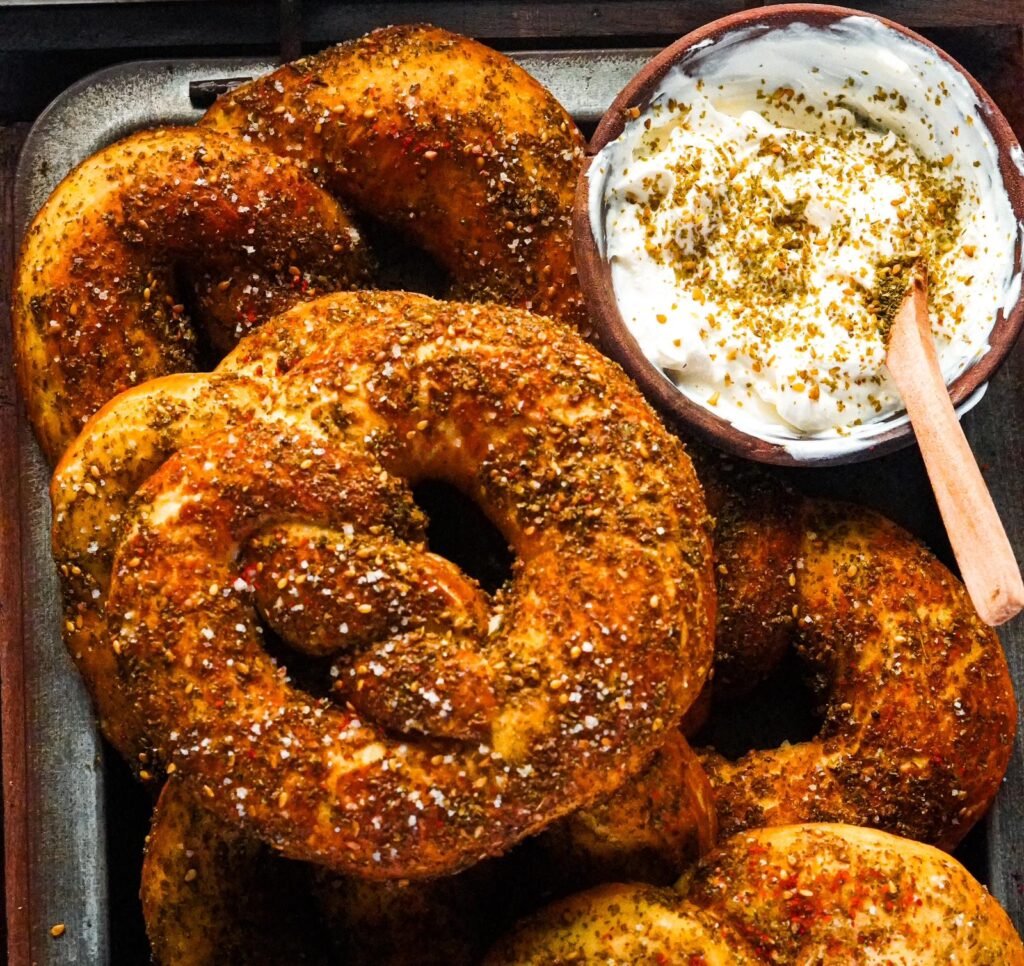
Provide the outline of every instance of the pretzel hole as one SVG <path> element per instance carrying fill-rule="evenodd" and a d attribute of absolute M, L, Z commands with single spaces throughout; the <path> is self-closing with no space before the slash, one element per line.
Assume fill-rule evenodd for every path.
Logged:
<path fill-rule="evenodd" d="M 710 746 L 728 759 L 737 760 L 749 751 L 774 749 L 784 742 L 797 743 L 813 739 L 821 729 L 821 719 L 814 709 L 819 703 L 805 680 L 806 670 L 795 653 L 790 649 L 776 668 L 751 692 L 738 701 L 715 700 L 707 722 L 694 737 L 694 744 L 701 747 Z"/>
<path fill-rule="evenodd" d="M 261 643 L 264 650 L 278 668 L 282 668 L 293 686 L 309 694 L 315 698 L 332 698 L 334 679 L 331 673 L 331 667 L 334 660 L 332 656 L 314 656 L 296 649 L 261 618 L 260 625 L 262 632 Z"/>
<path fill-rule="evenodd" d="M 444 297 L 450 281 L 446 273 L 427 252 L 410 244 L 406 235 L 360 212 L 358 219 L 360 227 L 371 251 L 378 254 L 378 262 L 374 276 L 374 286 L 383 291 L 393 290 L 415 292 L 439 298 Z"/>
<path fill-rule="evenodd" d="M 514 557 L 505 539 L 476 503 L 453 485 L 441 480 L 426 480 L 413 487 L 413 498 L 428 517 L 427 538 L 431 551 L 451 561 L 468 576 L 478 581 L 485 591 L 492 594 L 511 578 Z"/>

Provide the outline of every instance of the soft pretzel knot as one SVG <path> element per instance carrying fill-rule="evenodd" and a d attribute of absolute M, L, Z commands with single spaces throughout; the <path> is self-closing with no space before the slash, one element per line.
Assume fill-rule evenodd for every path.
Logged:
<path fill-rule="evenodd" d="M 263 404 L 253 415 L 177 452 L 141 486 L 123 516 L 107 596 L 99 583 L 72 596 L 75 606 L 99 600 L 129 717 L 161 759 L 199 790 L 207 807 L 290 855 L 375 877 L 437 874 L 498 852 L 563 815 L 608 794 L 649 760 L 698 693 L 708 670 L 713 593 L 707 520 L 701 493 L 685 453 L 618 369 L 568 330 L 514 309 L 440 303 L 418 296 L 329 296 L 283 315 L 230 357 L 214 379 L 249 373 Z M 518 558 L 510 585 L 493 601 L 451 565 L 429 553 L 408 483 L 427 478 L 446 479 L 474 497 L 510 542 Z M 288 682 L 263 647 L 264 625 L 310 652 L 334 655 L 337 700 L 318 700 Z M 65 494 L 81 525 L 94 500 L 109 508 L 118 475 L 87 471 L 88 430 L 55 478 L 57 516 L 66 525 Z M 95 422 L 115 463 L 110 433 L 124 433 L 124 421 L 101 413 Z M 138 390 L 113 407 L 134 405 Z M 82 525 L 69 537 L 79 547 Z"/>
<path fill-rule="evenodd" d="M 740 700 L 718 689 L 719 669 L 733 693 L 744 676 L 753 685 L 793 646 L 805 666 L 820 706 L 822 725 L 814 739 L 751 751 L 734 763 L 709 750 L 701 755 L 713 786 L 720 824 L 725 835 L 751 827 L 823 820 L 873 826 L 952 850 L 984 813 L 1000 787 L 1012 751 L 1018 713 L 1008 666 L 998 635 L 980 620 L 962 584 L 917 540 L 890 521 L 866 508 L 798 496 L 763 478 L 756 484 L 729 491 L 712 466 L 701 466 L 713 511 L 719 514 L 714 546 L 720 567 L 715 702 L 737 705 Z"/>
<path fill-rule="evenodd" d="M 50 461 L 55 463 L 89 417 L 118 392 L 154 377 L 198 368 L 204 346 L 223 355 L 245 334 L 296 303 L 330 291 L 367 287 L 373 280 L 367 248 L 343 204 L 352 203 L 358 213 L 390 224 L 407 240 L 429 253 L 448 274 L 452 294 L 462 298 L 500 301 L 585 326 L 586 317 L 572 259 L 569 218 L 584 139 L 553 96 L 508 58 L 471 40 L 428 26 L 385 28 L 259 78 L 219 100 L 200 125 L 136 133 L 88 158 L 59 185 L 29 228 L 20 257 L 12 307 L 18 373 L 34 428 Z"/>
<path fill-rule="evenodd" d="M 545 966 L 562 963 L 627 966 L 637 963 L 699 963 L 739 966 L 768 963 L 789 966 L 810 963 L 961 963 L 967 966 L 1020 966 L 1024 961 L 1024 948 L 1004 910 L 959 863 L 935 848 L 875 830 L 839 824 L 805 824 L 764 829 L 735 835 L 706 857 L 672 889 L 621 885 L 603 886 L 555 904 L 521 926 L 486 957 L 485 966 Z"/>

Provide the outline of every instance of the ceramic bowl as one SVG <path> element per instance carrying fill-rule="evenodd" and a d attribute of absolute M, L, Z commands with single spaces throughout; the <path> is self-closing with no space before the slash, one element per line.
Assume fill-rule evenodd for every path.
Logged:
<path fill-rule="evenodd" d="M 878 422 L 878 431 L 846 451 L 837 452 L 834 445 L 817 446 L 814 440 L 801 443 L 797 456 L 793 447 L 748 434 L 708 408 L 690 399 L 644 354 L 620 313 L 613 289 L 610 264 L 602 254 L 590 218 L 588 170 L 595 154 L 621 134 L 628 119 L 648 107 L 663 78 L 675 65 L 684 66 L 697 50 L 704 59 L 725 36 L 751 27 L 763 32 L 801 23 L 820 29 L 850 16 L 868 17 L 933 51 L 936 56 L 962 74 L 977 96 L 980 114 L 997 148 L 999 169 L 1018 224 L 1024 224 L 1024 158 L 1013 131 L 990 97 L 966 70 L 935 45 L 906 28 L 883 18 L 847 8 L 812 4 L 787 4 L 753 9 L 719 19 L 683 37 L 650 60 L 625 87 L 602 118 L 591 141 L 588 158 L 578 184 L 574 215 L 574 236 L 579 275 L 595 327 L 606 352 L 618 361 L 638 384 L 650 401 L 686 435 L 696 436 L 734 454 L 762 462 L 802 466 L 858 462 L 885 454 L 913 442 L 914 434 L 903 413 Z M 1014 344 L 1024 321 L 1024 301 L 1018 296 L 1009 311 L 1000 311 L 988 339 L 989 349 L 960 374 L 949 387 L 953 403 L 962 413 L 981 397 L 987 383 Z M 1020 231 L 1015 252 L 1018 272 L 1022 259 Z"/>

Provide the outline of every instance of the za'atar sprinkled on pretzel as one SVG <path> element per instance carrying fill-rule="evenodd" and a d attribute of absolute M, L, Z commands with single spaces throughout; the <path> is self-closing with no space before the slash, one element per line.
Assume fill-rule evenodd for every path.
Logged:
<path fill-rule="evenodd" d="M 112 646 L 143 731 L 163 759 L 206 797 L 205 805 L 288 854 L 375 878 L 449 872 L 496 852 L 573 810 L 608 794 L 647 762 L 695 697 L 710 665 L 710 552 L 703 501 L 684 451 L 615 367 L 568 329 L 511 309 L 438 303 L 420 296 L 328 296 L 284 315 L 280 325 L 300 334 L 306 325 L 335 330 L 329 345 L 292 368 L 267 406 L 250 421 L 180 451 L 140 488 L 124 521 L 106 604 Z M 387 686 L 367 702 L 357 675 L 345 706 L 318 701 L 283 680 L 264 649 L 247 571 L 251 542 L 286 521 L 320 529 L 332 541 L 389 539 L 423 553 L 423 521 L 405 481 L 444 478 L 473 496 L 506 537 L 520 559 L 487 635 L 382 638 L 371 650 Z M 482 719 L 454 736 L 444 717 L 459 718 L 456 694 L 494 695 Z M 444 680 L 416 657 L 425 646 L 452 670 Z M 386 606 L 392 588 L 386 579 L 377 605 Z M 357 664 L 366 652 L 358 640 L 349 656 Z M 336 575 L 334 585 L 344 592 L 348 573 Z"/>
<path fill-rule="evenodd" d="M 704 859 L 673 888 L 661 889 L 644 885 L 605 885 L 557 903 L 521 925 L 485 959 L 486 966 L 546 966 L 572 963 L 581 966 L 632 966 L 637 963 L 705 963 L 709 966 L 752 966 L 769 963 L 784 966 L 811 963 L 961 963 L 965 966 L 1021 966 L 1024 949 L 1004 910 L 958 862 L 935 848 L 874 830 L 839 824 L 805 824 L 757 830 L 734 835 Z"/>

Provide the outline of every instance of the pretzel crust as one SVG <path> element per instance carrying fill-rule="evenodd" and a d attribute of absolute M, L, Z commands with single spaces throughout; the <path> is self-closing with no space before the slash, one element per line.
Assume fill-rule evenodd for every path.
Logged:
<path fill-rule="evenodd" d="M 139 489 L 123 521 L 106 604 L 106 621 L 135 720 L 158 754 L 205 794 L 204 805 L 290 855 L 374 878 L 448 873 L 506 848 L 563 815 L 607 795 L 647 762 L 697 694 L 709 668 L 713 593 L 706 514 L 689 459 L 618 370 L 568 329 L 509 308 L 438 303 L 421 296 L 352 294 L 327 297 L 292 310 L 248 342 L 219 375 L 276 346 L 281 391 L 251 420 L 178 452 Z M 422 547 L 422 520 L 404 481 L 443 478 L 475 497 L 520 557 L 515 576 L 477 650 L 484 660 L 459 666 L 497 695 L 486 738 L 444 744 L 429 720 L 395 736 L 348 707 L 315 701 L 283 680 L 260 647 L 245 568 L 247 543 L 285 520 L 321 527 L 339 543 L 348 530 Z M 418 667 L 399 644 L 391 660 L 393 690 L 431 701 Z M 293 364 L 307 336 L 322 344 L 324 348 Z"/>
<path fill-rule="evenodd" d="M 971 966 L 1021 966 L 1024 949 L 1003 909 L 959 863 L 937 849 L 879 831 L 840 824 L 806 824 L 764 829 L 737 834 L 705 858 L 672 889 L 623 885 L 603 886 L 555 904 L 520 926 L 490 953 L 484 966 L 555 966 L 559 964 L 625 966 L 640 962 L 739 964 L 771 963 L 786 966 L 812 962 L 956 962 Z"/>

